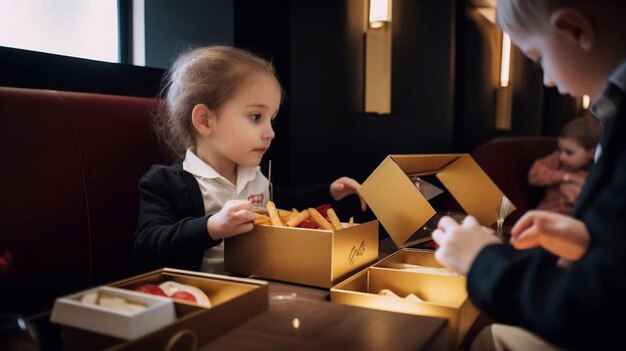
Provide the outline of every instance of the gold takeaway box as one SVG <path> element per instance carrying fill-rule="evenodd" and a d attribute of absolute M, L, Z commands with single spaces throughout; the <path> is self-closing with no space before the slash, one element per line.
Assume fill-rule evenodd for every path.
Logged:
<path fill-rule="evenodd" d="M 258 277 L 324 288 L 328 288 L 362 268 L 378 260 L 378 221 L 374 221 L 358 224 L 338 230 L 325 230 L 287 227 L 255 226 L 250 233 L 225 239 L 225 271 Z"/>

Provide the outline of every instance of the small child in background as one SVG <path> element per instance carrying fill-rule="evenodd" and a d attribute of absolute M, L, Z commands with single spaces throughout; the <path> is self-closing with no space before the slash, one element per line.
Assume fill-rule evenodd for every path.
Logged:
<path fill-rule="evenodd" d="M 601 127 L 599 120 L 591 116 L 583 116 L 574 119 L 565 125 L 558 138 L 558 145 L 559 149 L 548 155 L 535 161 L 529 171 L 528 180 L 531 185 L 546 188 L 545 196 L 539 204 L 537 209 L 571 215 L 577 198 L 587 177 L 588 171 L 593 162 L 596 146 L 599 142 Z"/>
<path fill-rule="evenodd" d="M 147 267 L 171 267 L 217 273 L 223 273 L 223 239 L 252 231 L 256 212 L 265 206 L 270 199 L 269 180 L 261 173 L 259 165 L 275 136 L 273 125 L 281 104 L 282 90 L 271 63 L 244 50 L 223 46 L 209 46 L 184 53 L 175 62 L 167 78 L 164 110 L 156 119 L 157 133 L 180 159 L 171 165 L 153 165 L 139 181 L 140 204 L 138 224 L 134 237 L 135 252 Z M 273 193 L 276 204 L 285 208 L 303 208 L 339 200 L 351 194 L 357 194 L 360 184 L 352 178 L 342 177 L 333 182 L 295 191 L 282 191 L 277 187 Z M 361 206 L 364 211 L 366 204 L 361 200 Z"/>

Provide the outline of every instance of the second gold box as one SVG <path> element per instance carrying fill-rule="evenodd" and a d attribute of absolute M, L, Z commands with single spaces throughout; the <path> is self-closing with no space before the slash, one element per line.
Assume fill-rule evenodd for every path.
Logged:
<path fill-rule="evenodd" d="M 434 268 L 441 268 L 434 258 L 432 252 L 416 250 L 403 249 L 338 284 L 331 289 L 331 301 L 344 304 L 403 313 L 444 318 L 448 319 L 451 333 L 450 338 L 452 346 L 459 346 L 470 328 L 478 316 L 478 312 L 469 299 L 466 288 L 466 281 L 465 277 L 418 273 L 389 268 L 393 263 L 405 263 Z M 378 294 L 382 289 L 389 289 L 402 298 L 409 294 L 414 294 L 424 301 L 420 302 Z"/>

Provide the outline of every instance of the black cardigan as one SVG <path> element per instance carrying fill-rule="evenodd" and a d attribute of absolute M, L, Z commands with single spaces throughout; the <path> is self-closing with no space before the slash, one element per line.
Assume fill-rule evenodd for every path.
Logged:
<path fill-rule="evenodd" d="M 193 175 L 183 170 L 181 160 L 170 166 L 158 165 L 152 166 L 139 182 L 140 204 L 138 224 L 134 237 L 135 252 L 147 269 L 167 267 L 195 270 L 199 270 L 205 250 L 219 244 L 222 240 L 212 240 L 207 229 L 207 221 L 209 216 L 205 215 L 204 205 L 200 189 Z M 320 184 L 309 188 L 290 191 L 286 191 L 274 186 L 274 200 L 280 208 L 304 208 L 333 202 L 329 189 L 329 184 Z"/>

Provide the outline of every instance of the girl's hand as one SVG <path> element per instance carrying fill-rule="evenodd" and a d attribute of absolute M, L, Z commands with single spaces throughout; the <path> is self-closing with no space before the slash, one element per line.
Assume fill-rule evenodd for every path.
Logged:
<path fill-rule="evenodd" d="M 207 227 L 209 234 L 214 240 L 221 239 L 248 232 L 253 229 L 253 222 L 255 218 L 255 213 L 251 202 L 247 200 L 231 200 L 226 202 L 226 203 L 220 211 L 209 217 L 207 224 Z"/>
<path fill-rule="evenodd" d="M 567 260 L 574 261 L 580 259 L 585 253 L 589 245 L 590 237 L 587 228 L 583 222 L 568 216 L 545 211 L 530 211 L 523 215 L 513 227 L 511 233 L 511 244 L 518 249 L 526 249 L 540 246 L 558 256 Z"/>
<path fill-rule="evenodd" d="M 341 177 L 333 182 L 330 187 L 330 191 L 331 195 L 335 201 L 339 201 L 349 195 L 354 194 L 358 195 L 358 191 L 361 185 L 355 180 L 351 178 L 347 177 Z M 363 198 L 359 194 L 361 206 L 362 211 L 365 211 L 367 207 L 366 203 Z"/>
<path fill-rule="evenodd" d="M 440 219 L 437 229 L 433 231 L 432 238 L 439 246 L 435 253 L 435 258 L 442 264 L 466 276 L 472 264 L 479 253 L 485 246 L 502 242 L 491 231 L 481 226 L 473 216 L 467 216 L 460 224 L 450 216 L 445 216 Z"/>

